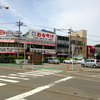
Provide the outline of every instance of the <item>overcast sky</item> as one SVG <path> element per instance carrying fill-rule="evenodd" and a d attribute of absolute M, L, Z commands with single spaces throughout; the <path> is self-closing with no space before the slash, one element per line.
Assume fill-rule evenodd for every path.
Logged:
<path fill-rule="evenodd" d="M 0 0 L 0 5 L 3 6 L 9 6 L 9 9 L 1 9 L 0 12 L 0 29 L 7 30 L 11 30 L 15 31 L 18 30 L 18 26 L 16 26 L 16 22 L 20 21 L 23 22 L 23 26 L 21 26 L 21 30 L 23 33 L 23 34 L 27 32 L 30 29 L 35 29 L 39 30 L 44 29 L 52 31 L 54 31 L 54 28 L 59 29 L 67 29 L 60 33 L 57 31 L 55 32 L 59 35 L 68 35 L 67 31 L 70 27 L 71 28 L 75 31 L 82 30 L 87 30 L 87 45 L 91 45 L 100 44 L 100 28 L 99 30 L 100 24 L 100 0 Z"/>

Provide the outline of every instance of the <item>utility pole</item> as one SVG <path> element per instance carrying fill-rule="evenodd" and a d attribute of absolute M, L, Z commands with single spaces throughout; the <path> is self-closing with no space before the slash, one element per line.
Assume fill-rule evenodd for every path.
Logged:
<path fill-rule="evenodd" d="M 78 53 L 78 33 L 76 36 L 77 39 L 76 39 L 77 51 L 77 55 Z"/>
<path fill-rule="evenodd" d="M 67 30 L 69 31 L 68 34 L 70 34 L 69 41 L 69 55 L 71 55 L 71 33 L 73 32 L 71 28 Z M 72 54 L 72 56 L 73 56 L 73 55 Z"/>
<path fill-rule="evenodd" d="M 19 28 L 18 41 L 18 49 L 17 58 L 19 56 L 19 52 L 20 40 L 20 26 L 24 24 L 23 23 L 19 21 L 19 22 L 16 23 Z"/>
<path fill-rule="evenodd" d="M 56 49 L 56 55 L 57 53 L 57 34 L 56 37 L 56 46 L 55 51 Z M 56 28 L 54 28 L 54 32 L 56 35 Z"/>

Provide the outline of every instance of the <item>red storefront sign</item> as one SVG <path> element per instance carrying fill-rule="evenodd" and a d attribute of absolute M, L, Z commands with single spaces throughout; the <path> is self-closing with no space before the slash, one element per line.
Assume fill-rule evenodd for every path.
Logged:
<path fill-rule="evenodd" d="M 94 55 L 96 52 L 96 47 L 94 46 L 87 46 L 87 58 L 90 56 L 94 56 Z"/>
<path fill-rule="evenodd" d="M 5 33 L 5 31 L 4 30 L 0 30 L 0 35 L 4 35 Z"/>
<path fill-rule="evenodd" d="M 37 35 L 37 37 L 41 37 L 45 38 L 45 37 L 53 39 L 54 37 L 54 35 L 47 34 L 38 32 Z"/>

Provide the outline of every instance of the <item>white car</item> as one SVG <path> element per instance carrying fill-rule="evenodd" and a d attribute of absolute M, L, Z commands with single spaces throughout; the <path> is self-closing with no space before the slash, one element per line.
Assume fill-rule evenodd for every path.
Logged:
<path fill-rule="evenodd" d="M 82 59 L 78 59 L 77 62 L 79 64 L 83 63 L 82 62 Z"/>
<path fill-rule="evenodd" d="M 78 62 L 76 60 L 68 59 L 66 60 L 64 60 L 63 63 L 68 63 L 73 64 L 71 63 L 75 64 Z"/>

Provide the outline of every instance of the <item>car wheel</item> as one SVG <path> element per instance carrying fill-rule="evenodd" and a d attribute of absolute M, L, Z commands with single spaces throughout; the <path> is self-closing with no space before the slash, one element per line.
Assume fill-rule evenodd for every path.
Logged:
<path fill-rule="evenodd" d="M 85 67 L 85 65 L 83 64 L 80 65 L 83 67 Z"/>
<path fill-rule="evenodd" d="M 49 62 L 48 62 L 49 64 L 51 63 Z"/>
<path fill-rule="evenodd" d="M 70 64 L 72 64 L 71 61 Z"/>
<path fill-rule="evenodd" d="M 96 65 L 93 65 L 94 68 L 96 68 Z"/>
<path fill-rule="evenodd" d="M 65 61 L 64 62 L 65 64 Z"/>
<path fill-rule="evenodd" d="M 58 61 L 57 64 L 60 64 Z"/>

